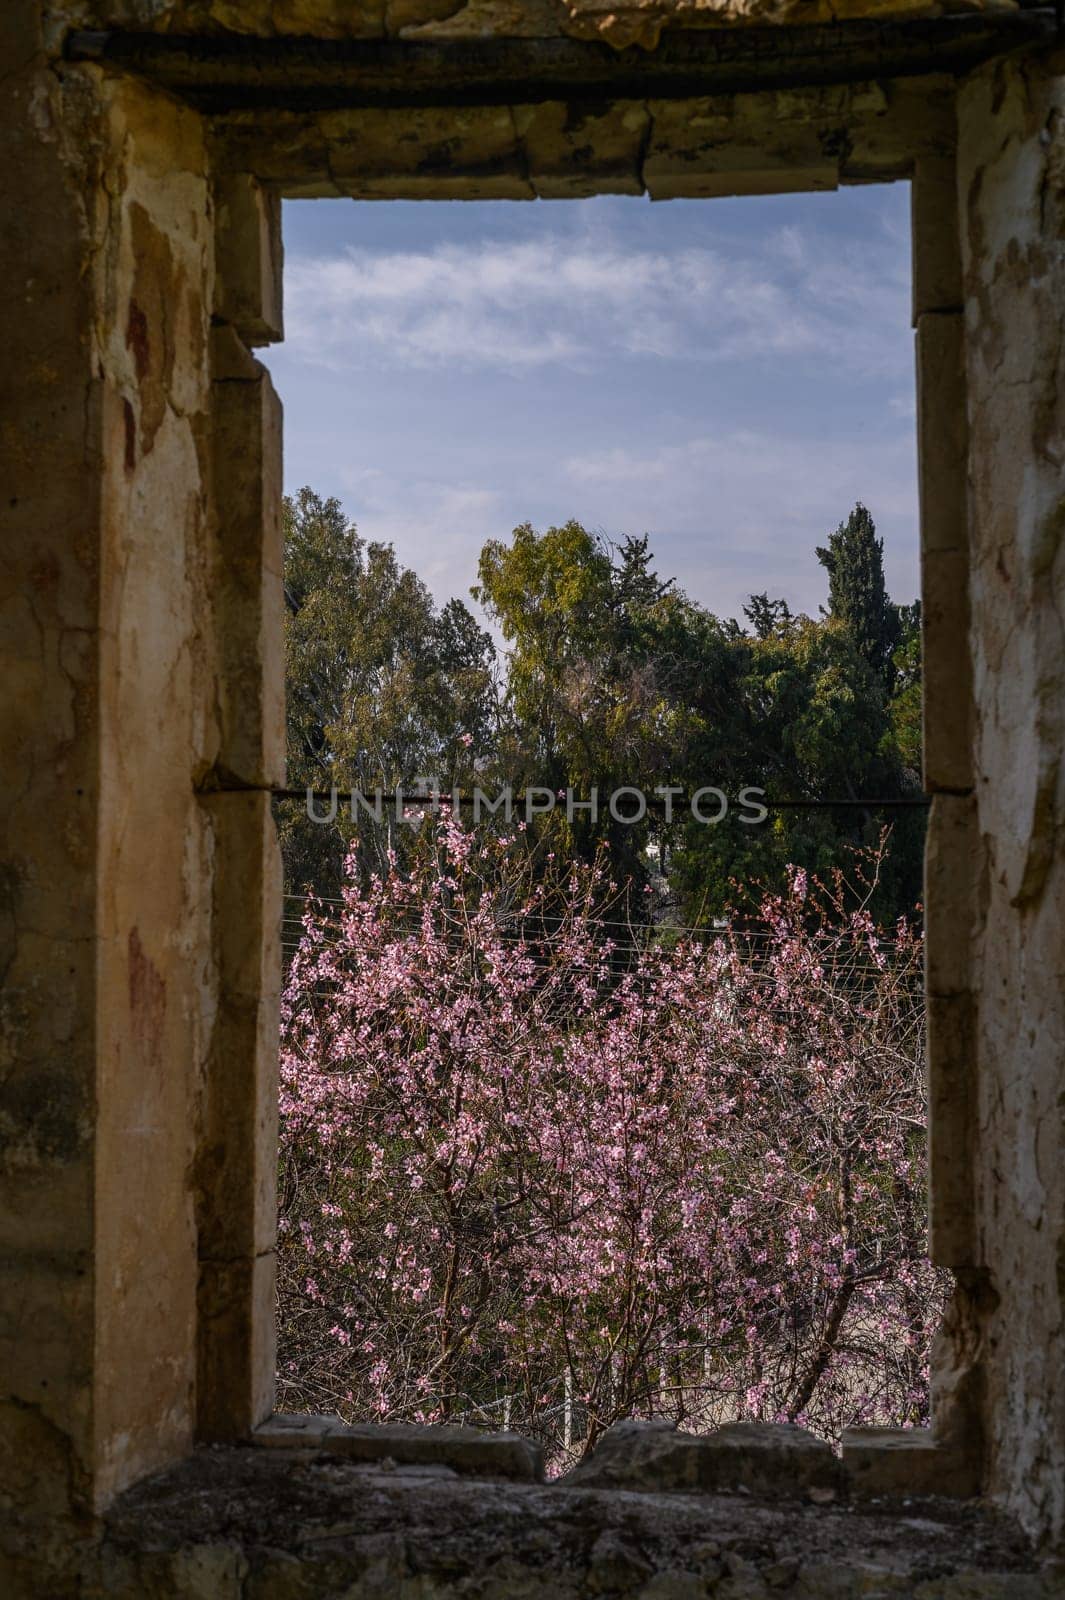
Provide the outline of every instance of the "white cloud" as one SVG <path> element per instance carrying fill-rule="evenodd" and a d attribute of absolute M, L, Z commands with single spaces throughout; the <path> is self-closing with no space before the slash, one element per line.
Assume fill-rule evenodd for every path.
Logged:
<path fill-rule="evenodd" d="M 670 524 L 705 526 L 708 514 L 715 516 L 724 499 L 734 517 L 742 508 L 745 525 L 764 526 L 771 511 L 770 532 L 779 525 L 779 519 L 808 522 L 830 492 L 834 503 L 868 492 L 871 481 L 876 483 L 886 513 L 910 510 L 910 464 L 905 440 L 879 441 L 875 453 L 856 450 L 853 441 L 763 433 L 750 429 L 735 429 L 659 447 L 643 454 L 621 447 L 572 457 L 565 466 L 571 481 L 600 493 L 620 490 L 632 516 L 644 509 L 661 511 L 663 488 L 668 489 Z"/>
<path fill-rule="evenodd" d="M 381 251 L 350 247 L 341 254 L 294 257 L 286 267 L 288 343 L 292 357 L 340 371 L 357 364 L 398 369 L 440 366 L 518 370 L 557 365 L 590 370 L 617 356 L 654 356 L 716 362 L 822 356 L 826 348 L 838 350 L 840 366 L 859 371 L 898 370 L 900 357 L 897 330 L 905 313 L 906 282 L 884 269 L 885 252 L 874 240 L 851 242 L 846 250 L 794 227 L 776 231 L 757 244 L 727 251 L 700 246 L 666 252 L 624 243 L 586 231 L 576 238 L 546 229 L 533 240 L 512 243 L 493 239 L 416 249 Z"/>
<path fill-rule="evenodd" d="M 828 438 L 788 438 L 743 428 L 646 450 L 612 446 L 548 464 L 531 454 L 522 482 L 539 484 L 538 526 L 573 515 L 613 538 L 649 532 L 662 571 L 719 614 L 740 616 L 743 603 L 754 589 L 785 595 L 794 608 L 816 614 L 828 582 L 813 553 L 859 498 L 871 508 L 884 542 L 889 588 L 896 599 L 909 600 L 917 590 L 913 450 L 905 430 L 867 447 Z M 519 493 L 489 459 L 480 484 L 438 476 L 408 477 L 373 469 L 340 474 L 364 537 L 393 542 L 402 561 L 413 566 L 441 602 L 456 594 L 467 600 L 482 545 L 489 538 L 507 538 L 512 524 L 529 513 L 529 491 Z"/>
<path fill-rule="evenodd" d="M 666 556 L 663 565 L 687 589 L 722 614 L 737 614 L 749 591 L 765 588 L 785 595 L 793 606 L 815 614 L 827 582 L 813 552 L 859 499 L 870 507 L 884 540 L 888 581 L 896 599 L 909 600 L 916 591 L 916 539 L 913 448 L 904 430 L 862 449 L 851 440 L 765 434 L 748 429 L 726 431 L 643 452 L 614 448 L 571 458 L 565 468 L 573 487 L 574 515 L 593 516 L 611 532 L 652 534 L 652 546 Z"/>
<path fill-rule="evenodd" d="M 415 570 L 441 604 L 454 595 L 469 603 L 468 587 L 476 581 L 477 562 L 482 545 L 490 538 L 505 537 L 510 532 L 503 507 L 504 495 L 499 488 L 434 477 L 401 478 L 373 469 L 366 471 L 341 471 L 340 480 L 346 502 L 357 508 L 356 519 L 361 534 L 368 540 L 393 544 L 401 561 Z"/>
<path fill-rule="evenodd" d="M 818 227 L 819 212 L 783 227 L 725 212 L 711 234 L 693 209 L 691 227 L 653 232 L 654 215 L 612 228 L 609 212 L 578 208 L 523 212 L 521 237 L 484 233 L 457 243 L 441 243 L 430 226 L 387 247 L 306 244 L 291 251 L 286 269 L 288 339 L 274 357 L 290 407 L 286 438 L 290 483 L 317 482 L 340 494 L 366 537 L 390 540 L 441 600 L 469 589 L 482 543 L 529 517 L 539 528 L 573 515 L 612 537 L 649 532 L 662 570 L 721 615 L 735 615 L 752 589 L 783 593 L 795 607 L 815 612 L 826 584 L 813 552 L 859 497 L 870 507 L 884 537 L 889 585 L 896 599 L 908 599 L 916 588 L 916 514 L 907 244 L 864 206 L 857 226 Z"/>

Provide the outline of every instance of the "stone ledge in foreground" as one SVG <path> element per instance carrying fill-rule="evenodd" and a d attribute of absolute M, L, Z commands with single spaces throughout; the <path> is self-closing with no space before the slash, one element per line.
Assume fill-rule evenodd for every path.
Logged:
<path fill-rule="evenodd" d="M 749 1422 L 726 1424 L 707 1434 L 695 1435 L 679 1429 L 669 1422 L 630 1420 L 617 1423 L 603 1433 L 590 1456 L 562 1479 L 564 1485 L 594 1488 L 628 1488 L 645 1492 L 735 1492 L 784 1497 L 808 1497 L 830 1503 L 844 1488 L 842 1463 L 827 1443 L 797 1425 Z"/>
<path fill-rule="evenodd" d="M 539 1446 L 519 1434 L 506 1432 L 492 1433 L 464 1426 L 402 1424 L 344 1424 L 335 1417 L 280 1413 L 255 1430 L 253 1443 L 272 1449 L 310 1448 L 322 1450 L 364 1463 L 387 1461 L 410 1466 L 442 1466 L 475 1476 L 530 1481 L 544 1480 L 543 1456 Z"/>
<path fill-rule="evenodd" d="M 94 1556 L 96 1590 L 113 1600 L 208 1600 L 570 1600 L 771 1600 L 776 1594 L 807 1600 L 1062 1600 L 1062 1578 L 1039 1570 L 1017 1527 L 972 1503 L 926 1498 L 904 1502 L 819 1505 L 751 1494 L 661 1494 L 560 1484 L 476 1480 L 442 1464 L 359 1463 L 329 1450 L 244 1447 L 203 1448 L 186 1463 L 136 1487 L 116 1502 L 105 1520 L 105 1540 Z"/>

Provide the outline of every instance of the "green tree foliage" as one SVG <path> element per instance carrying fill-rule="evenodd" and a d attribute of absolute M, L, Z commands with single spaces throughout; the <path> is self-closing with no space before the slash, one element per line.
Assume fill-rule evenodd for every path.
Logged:
<path fill-rule="evenodd" d="M 759 787 L 773 798 L 814 802 L 898 797 L 906 792 L 906 777 L 894 740 L 882 685 L 871 672 L 847 630 L 834 623 L 784 613 L 759 635 L 735 634 L 729 641 L 728 700 L 715 714 L 696 721 L 684 764 L 689 785 L 711 781 L 733 795 L 747 785 Z M 848 848 L 876 844 L 885 816 L 862 807 L 823 808 L 819 805 L 772 812 L 764 824 L 754 828 L 731 816 L 715 828 L 686 822 L 674 852 L 674 879 L 689 919 L 700 920 L 735 902 L 735 883 L 781 885 L 789 862 L 820 874 L 838 865 Z M 920 886 L 920 838 L 909 844 L 910 823 L 894 823 L 897 847 L 890 852 L 876 899 L 876 911 L 889 918 L 914 905 Z"/>
<path fill-rule="evenodd" d="M 853 804 L 864 799 L 899 799 L 917 794 L 920 787 L 920 606 L 898 608 L 888 596 L 883 569 L 883 547 L 868 509 L 859 502 L 816 554 L 829 575 L 829 596 L 820 621 L 793 615 L 785 601 L 756 593 L 744 609 L 752 634 L 737 631 L 730 643 L 741 664 L 724 727 L 733 762 L 718 768 L 777 797 L 803 801 L 848 800 L 849 806 L 778 811 L 757 831 L 733 823 L 714 829 L 687 827 L 674 865 L 688 908 L 718 909 L 729 898 L 731 881 L 780 883 L 787 862 L 821 874 L 839 862 L 846 847 L 873 845 L 887 821 L 894 837 L 874 899 L 875 910 L 887 919 L 912 908 L 920 895 L 924 826 L 922 814 L 903 810 L 887 813 Z M 720 736 L 702 741 L 697 764 L 710 767 Z"/>
<path fill-rule="evenodd" d="M 883 568 L 883 541 L 877 538 L 874 521 L 866 507 L 858 502 L 848 518 L 829 538 L 827 547 L 817 547 L 817 558 L 829 573 L 829 598 L 828 615 L 848 632 L 857 651 L 872 673 L 889 685 L 892 673 L 892 656 L 899 640 L 899 616 L 887 594 Z"/>
<path fill-rule="evenodd" d="M 893 734 L 903 764 L 915 782 L 920 782 L 922 767 L 922 676 L 921 609 L 919 600 L 912 605 L 898 607 L 900 639 L 893 655 L 893 685 L 890 707 Z"/>
<path fill-rule="evenodd" d="M 590 741 L 611 719 L 598 697 L 591 670 L 610 617 L 611 568 L 609 558 L 592 536 L 574 520 L 538 535 L 528 523 L 515 529 L 510 544 L 490 540 L 481 550 L 478 585 L 472 593 L 499 627 L 508 646 L 508 709 L 522 736 L 520 754 L 528 781 L 558 785 L 569 771 L 578 771 L 584 781 L 596 765 Z"/>
<path fill-rule="evenodd" d="M 284 502 L 288 780 L 290 787 L 338 788 L 342 795 L 353 787 L 371 794 L 430 776 L 447 785 L 466 779 L 495 741 L 494 649 L 490 638 L 460 601 L 451 600 L 438 612 L 426 587 L 414 573 L 399 564 L 390 545 L 363 541 L 336 499 L 323 499 L 306 488 Z M 336 892 L 345 845 L 358 833 L 369 866 L 380 864 L 386 849 L 398 839 L 394 816 L 386 807 L 381 827 L 360 810 L 358 828 L 339 814 L 336 828 L 311 823 L 302 804 L 291 802 L 279 807 L 279 826 L 288 887 L 298 893 L 311 884 L 321 892 Z"/>
<path fill-rule="evenodd" d="M 756 638 L 763 640 L 772 637 L 775 632 L 782 631 L 787 632 L 793 620 L 792 615 L 786 601 L 781 598 L 770 600 L 767 592 L 750 595 L 750 604 L 742 608 L 750 623 Z"/>
<path fill-rule="evenodd" d="M 914 795 L 920 787 L 920 608 L 895 606 L 886 593 L 880 541 L 868 511 L 859 504 L 817 554 L 829 573 L 829 604 L 818 620 L 795 614 L 783 599 L 755 593 L 744 610 L 749 629 L 715 616 L 658 574 L 647 536 L 612 545 L 574 520 L 539 532 L 527 523 L 482 548 L 475 598 L 502 634 L 506 657 L 498 695 L 492 640 L 458 599 L 437 612 L 422 582 L 398 564 L 390 547 L 363 542 L 337 505 L 305 490 L 286 506 L 290 782 L 386 789 L 434 773 L 446 784 L 531 787 L 601 796 L 598 815 L 561 809 L 531 830 L 542 845 L 590 859 L 606 844 L 619 880 L 633 879 L 632 913 L 643 916 L 652 843 L 687 922 L 707 920 L 735 901 L 735 882 L 779 888 L 789 863 L 823 875 L 837 866 L 848 847 L 875 845 L 887 819 L 894 832 L 873 908 L 886 919 L 911 910 L 919 895 L 924 821 L 921 812 L 886 813 L 854 802 Z M 624 785 L 650 792 L 658 785 L 717 786 L 734 802 L 719 826 L 695 824 L 681 804 L 670 826 L 652 811 L 638 827 L 622 825 L 607 812 L 607 795 Z M 337 832 L 309 825 L 299 806 L 283 821 L 286 864 L 291 881 L 337 883 L 341 853 Z M 789 800 L 853 802 L 846 806 L 774 811 L 761 826 L 742 823 L 736 800 L 746 786 Z M 359 837 L 371 866 L 396 834 L 362 825 Z"/>
<path fill-rule="evenodd" d="M 615 550 L 576 521 L 538 533 L 527 523 L 514 530 L 510 544 L 492 540 L 482 549 L 476 597 L 499 627 L 507 646 L 507 703 L 512 739 L 504 775 L 517 787 L 540 785 L 588 798 L 597 789 L 601 804 L 597 817 L 582 809 L 568 823 L 557 813 L 550 824 L 565 847 L 588 859 L 603 841 L 611 848 L 617 873 L 641 886 L 648 826 L 629 827 L 611 817 L 607 807 L 609 793 L 627 784 L 650 788 L 669 779 L 683 710 L 674 691 L 679 676 L 687 670 L 689 650 L 683 618 L 690 605 L 655 573 L 647 538 L 626 540 Z"/>

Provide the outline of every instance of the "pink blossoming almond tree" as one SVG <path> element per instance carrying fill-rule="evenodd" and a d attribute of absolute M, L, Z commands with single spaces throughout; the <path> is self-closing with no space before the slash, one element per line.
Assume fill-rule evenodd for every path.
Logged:
<path fill-rule="evenodd" d="M 884 942 L 864 911 L 844 911 L 842 879 L 825 889 L 794 873 L 788 895 L 763 901 L 760 939 L 733 934 L 657 945 L 602 921 L 610 887 L 603 867 L 534 866 L 527 840 L 468 833 L 447 816 L 425 825 L 414 869 L 346 888 L 342 904 L 309 904 L 283 1002 L 280 1256 L 281 1395 L 289 1409 L 336 1410 L 350 1419 L 507 1423 L 539 1436 L 557 1467 L 587 1448 L 618 1417 L 665 1415 L 696 1430 L 735 1418 L 799 1421 L 832 1438 L 853 1422 L 917 1423 L 927 1416 L 927 1355 L 944 1286 L 925 1258 L 924 1100 L 920 938 L 903 924 Z"/>

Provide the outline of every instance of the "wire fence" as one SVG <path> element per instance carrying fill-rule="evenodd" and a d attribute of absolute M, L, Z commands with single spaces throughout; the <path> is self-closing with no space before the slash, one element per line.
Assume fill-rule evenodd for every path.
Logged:
<path fill-rule="evenodd" d="M 603 933 L 603 941 L 593 952 L 601 960 L 617 958 L 637 960 L 672 942 L 722 942 L 756 965 L 776 938 L 770 931 L 734 930 L 727 923 L 695 924 L 651 923 L 640 925 L 609 919 L 592 919 L 595 934 Z M 484 931 L 436 905 L 431 911 L 431 939 L 434 947 L 473 957 L 492 946 L 509 948 L 541 968 L 587 973 L 592 950 L 581 960 L 564 959 L 556 947 L 570 943 L 573 935 L 565 930 L 493 927 Z M 342 914 L 320 915 L 318 907 L 344 907 L 344 900 L 287 893 L 282 925 L 282 953 L 291 961 L 309 940 L 340 950 L 350 943 L 355 930 L 342 920 Z M 900 942 L 893 936 L 877 935 L 874 946 L 860 947 L 848 935 L 828 934 L 809 936 L 824 965 L 856 977 L 877 972 Z M 419 939 L 425 930 L 421 919 L 412 915 L 410 922 L 390 921 L 385 936 L 390 943 Z M 775 982 L 772 978 L 749 974 L 756 981 Z"/>

